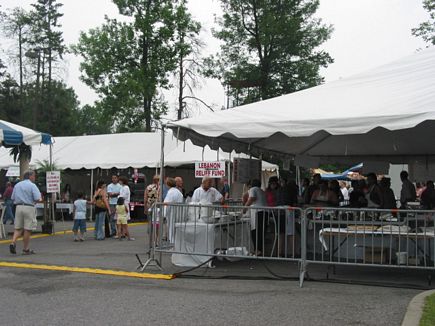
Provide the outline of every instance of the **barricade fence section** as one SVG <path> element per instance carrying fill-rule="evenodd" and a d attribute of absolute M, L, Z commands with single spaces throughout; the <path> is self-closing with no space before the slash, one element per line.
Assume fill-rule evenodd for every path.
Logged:
<path fill-rule="evenodd" d="M 167 203 L 160 203 L 155 206 L 153 217 L 153 245 L 156 252 L 170 253 L 172 263 L 179 266 L 197 266 L 207 261 L 212 257 L 225 257 L 230 260 L 244 259 L 300 260 L 301 240 L 296 234 L 300 234 L 300 219 L 303 213 L 299 208 L 285 207 L 244 207 L 238 204 L 234 205 L 165 204 Z"/>
<path fill-rule="evenodd" d="M 391 210 L 369 209 L 333 208 L 314 208 L 305 209 L 306 222 L 305 237 L 306 259 L 307 263 L 314 263 L 381 266 L 424 269 L 435 269 L 434 221 L 435 211 L 415 210 Z"/>
<path fill-rule="evenodd" d="M 299 276 L 302 284 L 306 272 L 310 264 L 322 264 L 423 269 L 435 271 L 435 233 L 434 229 L 435 211 L 421 210 L 400 210 L 358 209 L 343 207 L 312 207 L 303 209 L 294 207 L 243 207 L 238 202 L 232 205 L 167 204 L 158 202 L 153 208 L 150 243 L 150 250 L 153 260 L 157 253 L 161 262 L 163 253 L 170 254 L 172 263 L 177 266 L 194 267 L 206 264 L 215 256 L 233 261 L 241 259 L 258 259 L 278 261 L 293 261 L 299 263 Z"/>

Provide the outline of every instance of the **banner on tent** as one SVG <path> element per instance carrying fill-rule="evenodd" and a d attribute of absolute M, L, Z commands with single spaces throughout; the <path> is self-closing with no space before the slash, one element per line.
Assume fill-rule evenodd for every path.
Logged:
<path fill-rule="evenodd" d="M 50 171 L 46 172 L 46 181 L 47 193 L 56 193 L 60 192 L 60 181 L 61 183 L 60 175 L 60 171 Z"/>
<path fill-rule="evenodd" d="M 208 177 L 213 178 L 220 178 L 225 176 L 226 172 L 226 165 L 224 161 L 219 161 L 209 162 L 203 161 L 201 162 L 195 162 L 195 177 L 198 178 Z"/>

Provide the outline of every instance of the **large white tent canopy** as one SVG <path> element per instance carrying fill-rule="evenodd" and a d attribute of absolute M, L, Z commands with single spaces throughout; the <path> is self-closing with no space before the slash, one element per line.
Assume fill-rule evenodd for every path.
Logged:
<path fill-rule="evenodd" d="M 121 134 L 91 135 L 87 136 L 56 137 L 52 148 L 53 156 L 53 161 L 56 167 L 62 169 L 91 169 L 100 168 L 105 169 L 116 168 L 120 169 L 129 168 L 141 168 L 145 167 L 154 168 L 160 165 L 160 150 L 161 133 L 123 133 Z M 189 141 L 181 142 L 167 132 L 165 140 L 165 166 L 176 167 L 201 161 L 229 160 L 229 154 L 212 150 L 208 147 L 199 147 L 194 145 Z M 49 161 L 49 148 L 45 146 L 33 146 L 31 166 L 37 166 L 38 162 Z M 4 169 L 15 164 L 9 153 L 9 149 L 0 148 L 0 168 Z M 275 165 L 263 161 L 263 169 L 276 169 Z"/>
<path fill-rule="evenodd" d="M 391 63 L 354 76 L 287 95 L 214 113 L 205 113 L 198 117 L 168 123 L 181 140 L 191 139 L 194 144 L 202 146 L 208 144 L 212 149 L 222 148 L 225 152 L 234 150 L 260 156 L 267 160 L 276 155 L 283 157 L 317 157 L 324 161 L 347 162 L 358 163 L 364 159 L 382 160 L 406 164 L 410 158 L 435 155 L 435 147 L 432 142 L 435 136 L 435 48 L 430 48 Z"/>

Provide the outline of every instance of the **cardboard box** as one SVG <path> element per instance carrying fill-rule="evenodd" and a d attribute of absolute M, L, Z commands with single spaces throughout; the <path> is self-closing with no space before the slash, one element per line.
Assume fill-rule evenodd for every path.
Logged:
<path fill-rule="evenodd" d="M 365 247 L 364 250 L 365 263 L 368 264 L 388 264 L 389 262 L 388 252 L 388 248 L 374 247 Z"/>

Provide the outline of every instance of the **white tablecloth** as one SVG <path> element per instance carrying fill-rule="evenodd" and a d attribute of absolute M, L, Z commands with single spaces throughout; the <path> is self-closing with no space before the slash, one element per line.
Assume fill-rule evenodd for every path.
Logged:
<path fill-rule="evenodd" d="M 324 228 L 319 231 L 319 239 L 323 246 L 326 251 L 328 250 L 328 244 L 325 238 L 325 232 L 327 236 L 331 234 L 332 237 L 337 237 L 337 239 L 339 234 L 342 240 L 351 237 L 365 237 L 369 238 L 372 236 L 382 236 L 388 239 L 389 235 L 390 236 L 398 237 L 402 239 L 419 239 L 434 238 L 435 234 L 433 229 L 427 229 L 426 232 L 422 232 L 416 233 L 401 229 L 400 230 L 392 229 L 388 230 L 387 228 L 376 230 L 349 230 L 346 228 Z"/>
<path fill-rule="evenodd" d="M 71 203 L 56 203 L 55 206 L 57 211 L 64 211 L 64 212 L 68 211 L 69 214 L 72 214 L 74 207 L 75 206 Z M 35 205 L 37 217 L 38 216 L 43 216 L 44 204 L 42 203 L 38 203 Z"/>
<path fill-rule="evenodd" d="M 192 267 L 197 266 L 205 262 L 212 257 L 206 254 L 213 254 L 217 250 L 224 250 L 233 247 L 244 247 L 248 250 L 253 247 L 250 242 L 250 223 L 246 220 L 242 220 L 236 222 L 209 224 L 201 222 L 188 222 L 175 224 L 175 243 L 174 252 L 204 254 L 204 256 L 191 255 L 187 254 L 172 254 L 172 263 L 177 266 Z"/>

